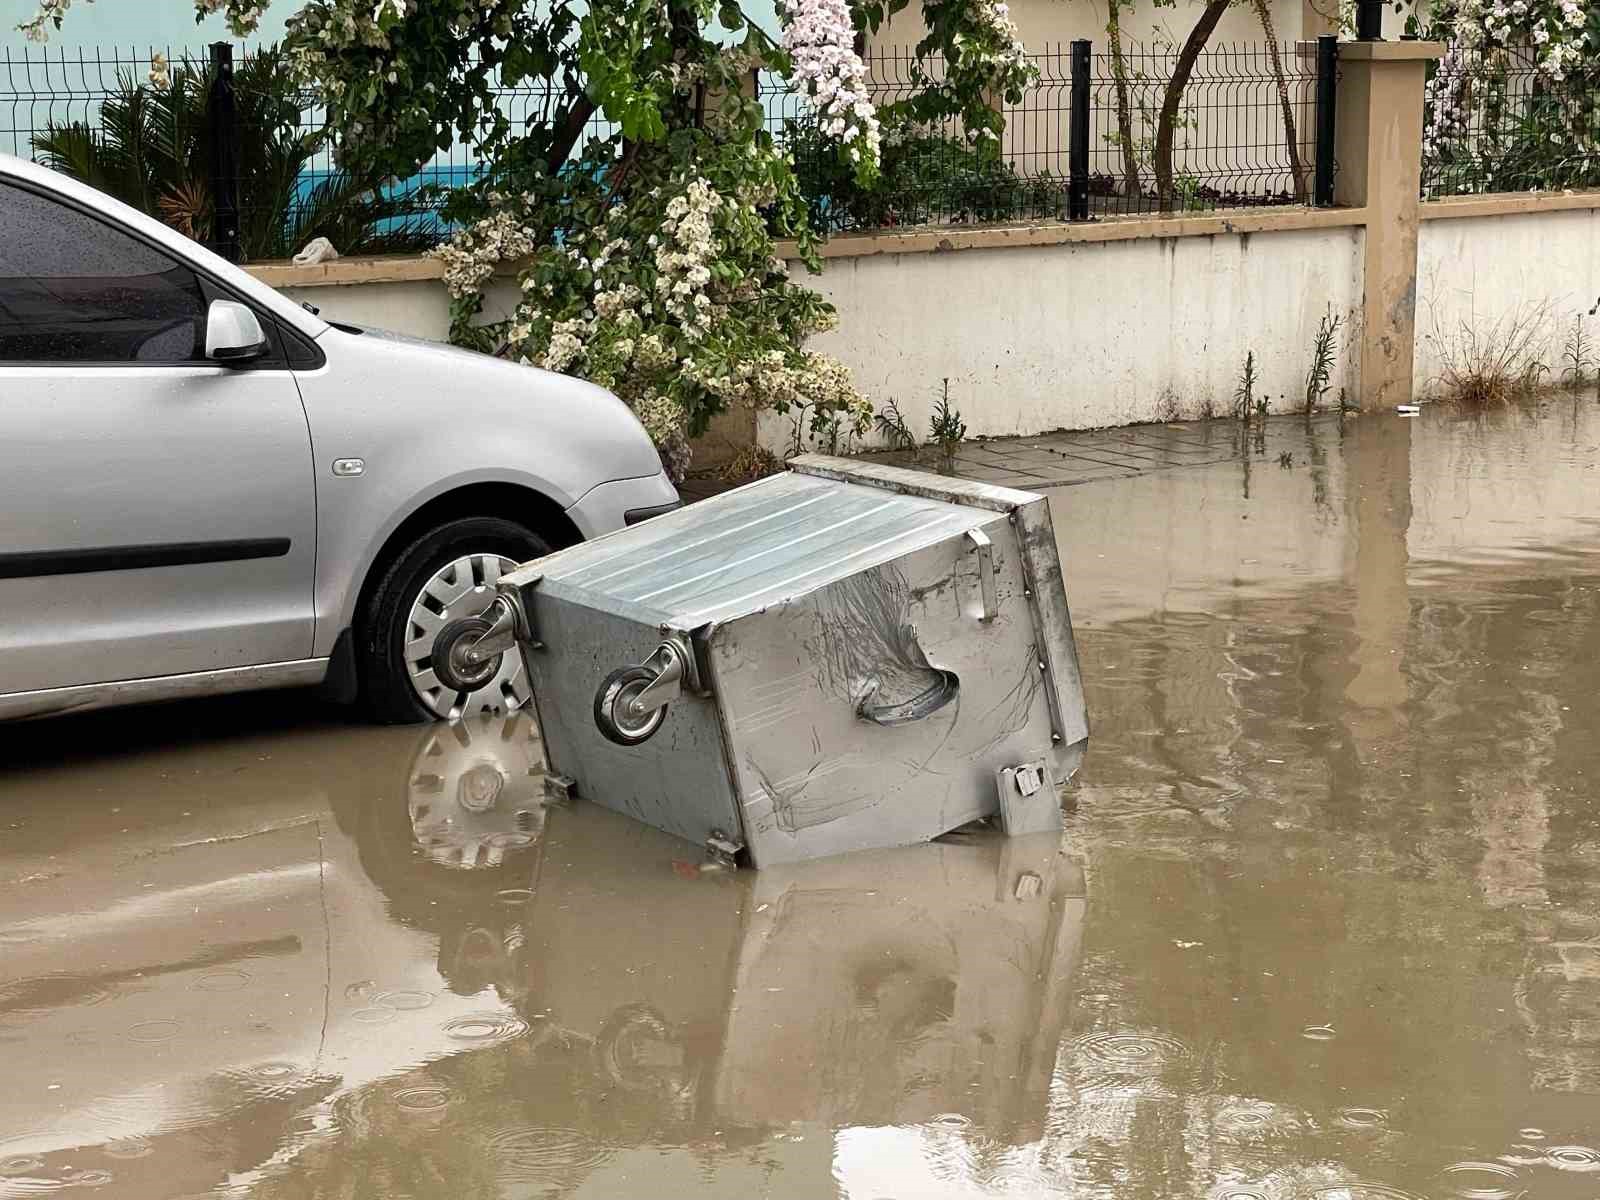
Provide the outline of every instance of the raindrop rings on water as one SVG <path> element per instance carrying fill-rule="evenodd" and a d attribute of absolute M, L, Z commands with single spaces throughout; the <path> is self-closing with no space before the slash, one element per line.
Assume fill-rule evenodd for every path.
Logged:
<path fill-rule="evenodd" d="M 400 1108 L 412 1112 L 433 1112 L 446 1108 L 453 1098 L 450 1090 L 442 1085 L 430 1084 L 423 1084 L 400 1089 L 393 1094 L 394 1103 Z"/>
<path fill-rule="evenodd" d="M 525 1182 L 568 1178 L 603 1161 L 610 1152 L 602 1145 L 578 1130 L 555 1127 L 534 1127 L 500 1131 L 489 1136 L 485 1143 L 496 1168 L 496 1175 L 504 1182 Z"/>
<path fill-rule="evenodd" d="M 11 1176 L 28 1175 L 43 1169 L 44 1165 L 43 1160 L 31 1155 L 13 1155 L 0 1158 L 0 1178 Z"/>
<path fill-rule="evenodd" d="M 531 888 L 507 888 L 498 892 L 496 897 L 499 903 L 507 905 L 518 905 L 532 901 L 535 894 Z"/>
<path fill-rule="evenodd" d="M 1333 1026 L 1325 1024 L 1308 1026 L 1303 1029 L 1301 1036 L 1307 1040 L 1320 1041 L 1331 1041 L 1337 1036 Z"/>
<path fill-rule="evenodd" d="M 375 1025 L 386 1023 L 395 1019 L 398 1015 L 398 1010 L 391 1007 L 367 1007 L 352 1011 L 349 1015 L 351 1020 L 364 1024 Z"/>
<path fill-rule="evenodd" d="M 513 1040 L 526 1034 L 530 1028 L 527 1022 L 508 1014 L 487 1012 L 460 1016 L 452 1019 L 444 1024 L 443 1030 L 447 1036 L 459 1040 L 482 1044 L 494 1044 Z"/>
<path fill-rule="evenodd" d="M 1383 1129 L 1388 1125 L 1388 1114 L 1382 1110 L 1357 1106 L 1351 1106 L 1339 1109 L 1334 1118 L 1339 1125 L 1348 1129 L 1363 1131 Z"/>
<path fill-rule="evenodd" d="M 154 1145 L 149 1139 L 138 1136 L 116 1139 L 103 1144 L 100 1151 L 107 1156 L 116 1159 L 134 1159 L 148 1156 L 154 1152 Z"/>
<path fill-rule="evenodd" d="M 1077 1039 L 1072 1045 L 1077 1054 L 1088 1060 L 1107 1066 L 1135 1069 L 1157 1068 L 1189 1058 L 1189 1050 L 1182 1042 L 1164 1035 L 1129 1033 L 1093 1034 Z"/>
<path fill-rule="evenodd" d="M 287 1078 L 300 1073 L 300 1068 L 292 1063 L 280 1061 L 273 1061 L 255 1065 L 247 1069 L 247 1073 L 256 1078 L 268 1080 L 275 1080 Z"/>
<path fill-rule="evenodd" d="M 375 1006 L 392 1008 L 403 1011 L 414 1011 L 429 1007 L 434 1001 L 434 995 L 426 991 L 409 989 L 382 992 L 374 997 L 372 1002 Z"/>
<path fill-rule="evenodd" d="M 133 1041 L 143 1043 L 158 1043 L 172 1040 L 180 1033 L 181 1026 L 178 1021 L 171 1019 L 156 1019 L 135 1024 L 128 1029 L 126 1037 Z"/>
<path fill-rule="evenodd" d="M 209 973 L 198 978 L 194 985 L 197 990 L 209 992 L 229 992 L 241 990 L 249 983 L 251 976 L 245 972 L 237 970 L 224 970 Z"/>
<path fill-rule="evenodd" d="M 1224 1184 L 1216 1187 L 1208 1195 L 1208 1200 L 1277 1200 L 1277 1195 L 1269 1189 L 1251 1184 Z"/>
<path fill-rule="evenodd" d="M 1600 1151 L 1584 1146 L 1568 1145 L 1552 1147 L 1545 1152 L 1545 1160 L 1553 1167 L 1560 1170 L 1579 1172 L 1600 1172 Z"/>
<path fill-rule="evenodd" d="M 1527 1141 L 1543 1141 L 1547 1136 L 1544 1130 L 1537 1127 L 1524 1127 L 1518 1131 L 1518 1136 Z"/>
<path fill-rule="evenodd" d="M 1422 1200 L 1418 1195 L 1390 1185 L 1377 1183 L 1351 1182 L 1323 1185 L 1298 1193 L 1295 1200 Z"/>
<path fill-rule="evenodd" d="M 1449 1194 L 1462 1200 L 1510 1200 L 1523 1194 L 1523 1190 L 1517 1187 L 1518 1173 L 1511 1167 L 1498 1163 L 1468 1161 L 1452 1164 L 1441 1169 L 1438 1178 Z"/>

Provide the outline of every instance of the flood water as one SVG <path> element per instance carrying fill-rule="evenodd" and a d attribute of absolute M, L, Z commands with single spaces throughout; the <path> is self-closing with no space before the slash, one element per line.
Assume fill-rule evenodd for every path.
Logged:
<path fill-rule="evenodd" d="M 545 806 L 535 728 L 524 718 L 428 729 L 364 729 L 288 695 L 79 717 L 0 731 L 0 1198 L 94 1189 L 119 1197 L 1069 1197 L 1375 1200 L 1600 1196 L 1600 720 L 1600 409 L 1591 399 L 1495 416 L 1272 423 L 1228 462 L 1053 491 L 1094 729 L 1061 840 L 962 833 L 938 844 L 764 872 L 702 872 L 697 850 L 590 805 Z M 1232 424 L 1173 435 L 1237 440 Z"/>

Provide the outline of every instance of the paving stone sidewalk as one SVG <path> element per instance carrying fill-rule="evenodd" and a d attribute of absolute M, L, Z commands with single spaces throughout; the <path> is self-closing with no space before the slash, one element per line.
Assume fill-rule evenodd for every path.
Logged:
<path fill-rule="evenodd" d="M 1246 451 L 1256 458 L 1278 453 L 1281 445 L 1302 440 L 1307 427 L 1304 416 L 1272 417 L 1247 429 L 1238 421 L 1229 419 L 1120 427 L 1108 429 L 964 442 L 947 472 L 965 478 L 1029 490 L 1068 486 L 1174 468 L 1235 461 Z M 862 459 L 939 471 L 938 451 L 925 447 L 919 451 L 884 451 L 862 454 Z M 687 501 L 702 499 L 728 488 L 715 478 L 687 480 L 681 491 Z M 1313 419 L 1317 428 L 1337 427 L 1337 414 L 1324 414 Z"/>

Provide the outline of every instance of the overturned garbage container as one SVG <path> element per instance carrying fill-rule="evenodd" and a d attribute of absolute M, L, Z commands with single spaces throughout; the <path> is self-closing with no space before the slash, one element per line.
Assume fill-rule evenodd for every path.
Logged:
<path fill-rule="evenodd" d="M 433 654 L 435 672 L 468 688 L 510 651 L 525 655 L 551 773 L 569 778 L 578 795 L 725 854 L 744 852 L 759 867 L 862 849 L 922 842 L 978 818 L 997 814 L 1008 833 L 1060 828 L 1059 786 L 1077 769 L 1087 737 L 1086 715 L 1058 553 L 1047 502 L 1040 495 L 848 459 L 805 455 L 786 472 L 620 532 L 546 556 L 502 577 L 489 612 L 444 628 Z"/>

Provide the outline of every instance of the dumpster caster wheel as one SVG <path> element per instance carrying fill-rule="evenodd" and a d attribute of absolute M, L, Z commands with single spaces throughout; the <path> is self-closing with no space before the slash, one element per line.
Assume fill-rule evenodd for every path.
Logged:
<path fill-rule="evenodd" d="M 654 735 L 665 720 L 667 709 L 663 706 L 642 712 L 635 709 L 634 704 L 640 694 L 657 679 L 657 672 L 644 666 L 628 666 L 613 671 L 603 680 L 595 696 L 594 717 L 597 728 L 610 742 L 627 747 L 640 745 Z"/>

